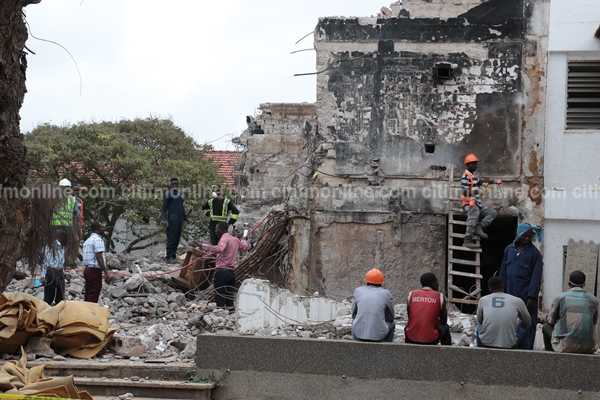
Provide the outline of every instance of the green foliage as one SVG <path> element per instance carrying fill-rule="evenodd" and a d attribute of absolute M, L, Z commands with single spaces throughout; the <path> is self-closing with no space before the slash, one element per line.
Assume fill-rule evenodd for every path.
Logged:
<path fill-rule="evenodd" d="M 215 182 L 220 183 L 225 179 L 217 174 L 218 167 L 203 156 L 205 148 L 197 143 L 170 120 L 148 118 L 115 122 L 93 122 L 61 127 L 48 124 L 40 125 L 24 137 L 24 142 L 28 149 L 28 160 L 31 164 L 30 178 L 34 182 L 44 179 L 56 182 L 64 176 L 82 187 L 81 196 L 84 201 L 86 222 L 96 219 L 104 224 L 109 239 L 110 249 L 114 249 L 113 235 L 115 223 L 122 216 L 135 237 L 149 236 L 145 240 L 162 240 L 164 229 L 161 223 L 162 198 L 171 177 L 177 176 L 185 195 L 185 209 L 189 212 L 188 221 L 193 222 L 184 229 L 183 238 L 190 239 L 205 234 L 207 222 L 199 211 L 210 194 L 210 185 Z M 161 226 L 161 231 L 156 232 L 155 225 Z"/>
<path fill-rule="evenodd" d="M 190 370 L 186 372 L 188 376 L 187 381 L 193 383 L 207 383 L 212 384 L 216 387 L 223 387 L 226 383 L 226 373 L 221 370 L 221 376 L 217 379 L 212 371 L 206 376 L 198 376 L 195 370 Z"/>

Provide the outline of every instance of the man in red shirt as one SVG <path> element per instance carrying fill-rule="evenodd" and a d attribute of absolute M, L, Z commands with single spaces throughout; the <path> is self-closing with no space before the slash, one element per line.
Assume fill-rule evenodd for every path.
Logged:
<path fill-rule="evenodd" d="M 439 283 L 434 273 L 425 273 L 419 278 L 423 289 L 411 291 L 408 297 L 408 305 L 407 309 L 408 317 L 408 322 L 405 332 L 405 343 L 435 345 L 441 342 L 442 345 L 452 345 L 452 341 L 447 321 L 447 311 L 445 301 L 443 294 L 438 291 Z"/>
<path fill-rule="evenodd" d="M 202 244 L 203 249 L 208 250 L 216 254 L 215 271 L 213 284 L 215 291 L 215 300 L 218 308 L 228 308 L 231 315 L 235 310 L 234 303 L 235 274 L 234 269 L 237 259 L 238 252 L 248 250 L 248 244 L 245 238 L 239 239 L 229 234 L 228 231 L 229 224 L 226 222 L 218 222 L 215 232 L 218 239 L 218 245 Z"/>

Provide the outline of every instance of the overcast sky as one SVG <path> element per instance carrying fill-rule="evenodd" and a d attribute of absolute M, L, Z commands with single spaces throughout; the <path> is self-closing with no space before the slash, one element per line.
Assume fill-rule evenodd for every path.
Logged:
<path fill-rule="evenodd" d="M 321 16 L 375 16 L 382 6 L 390 6 L 391 0 L 236 0 L 230 1 L 200 0 L 43 0 L 40 4 L 29 5 L 24 11 L 31 30 L 27 46 L 34 54 L 28 56 L 27 91 L 21 113 L 21 129 L 25 134 L 41 123 L 61 125 L 95 121 L 141 118 L 152 116 L 170 118 L 200 143 L 212 143 L 218 150 L 234 150 L 231 140 L 246 128 L 245 116 L 254 114 L 260 103 L 271 102 L 315 102 L 315 76 L 293 77 L 295 73 L 315 72 L 315 51 L 291 52 L 314 47 L 312 35 L 295 44 L 300 38 L 312 32 Z M 71 55 L 56 44 L 38 40 L 33 37 L 60 43 Z"/>

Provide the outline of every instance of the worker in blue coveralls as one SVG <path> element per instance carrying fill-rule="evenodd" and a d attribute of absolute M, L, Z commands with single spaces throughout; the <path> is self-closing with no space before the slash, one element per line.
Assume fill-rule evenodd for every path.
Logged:
<path fill-rule="evenodd" d="M 530 314 L 531 318 L 527 343 L 527 349 L 533 349 L 537 323 L 538 304 L 538 300 L 542 279 L 543 260 L 539 251 L 531 242 L 536 239 L 540 244 L 543 240 L 542 228 L 540 226 L 524 223 L 518 225 L 517 231 L 517 235 L 513 243 L 506 247 L 500 269 L 500 277 L 504 283 L 506 288 L 506 293 L 521 298 L 524 302 Z"/>
<path fill-rule="evenodd" d="M 166 225 L 166 237 L 167 237 L 165 262 L 169 263 L 173 263 L 177 262 L 176 257 L 176 251 L 180 241 L 184 221 L 187 221 L 187 218 L 184 207 L 184 197 L 183 193 L 179 188 L 179 179 L 176 177 L 170 179 L 170 187 L 163 197 L 162 214 L 163 223 Z"/>

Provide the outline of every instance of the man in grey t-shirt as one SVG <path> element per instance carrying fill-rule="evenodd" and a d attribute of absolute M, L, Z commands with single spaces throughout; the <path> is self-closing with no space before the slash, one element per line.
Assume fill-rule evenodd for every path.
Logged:
<path fill-rule="evenodd" d="M 504 293 L 505 288 L 502 280 L 498 277 L 491 277 L 488 282 L 488 288 L 492 294 L 482 297 L 479 301 L 477 312 L 478 325 L 476 331 L 478 347 L 510 348 L 527 349 L 527 336 L 528 328 L 531 323 L 531 318 L 527 309 L 524 303 L 520 298 Z"/>
<path fill-rule="evenodd" d="M 394 313 L 394 307 L 392 295 L 388 290 L 381 287 L 384 282 L 384 277 L 381 271 L 375 268 L 367 273 L 365 279 L 367 285 L 356 288 L 354 293 L 354 297 L 351 308 L 352 318 L 352 334 L 353 340 L 373 342 L 392 342 L 395 330 Z"/>

